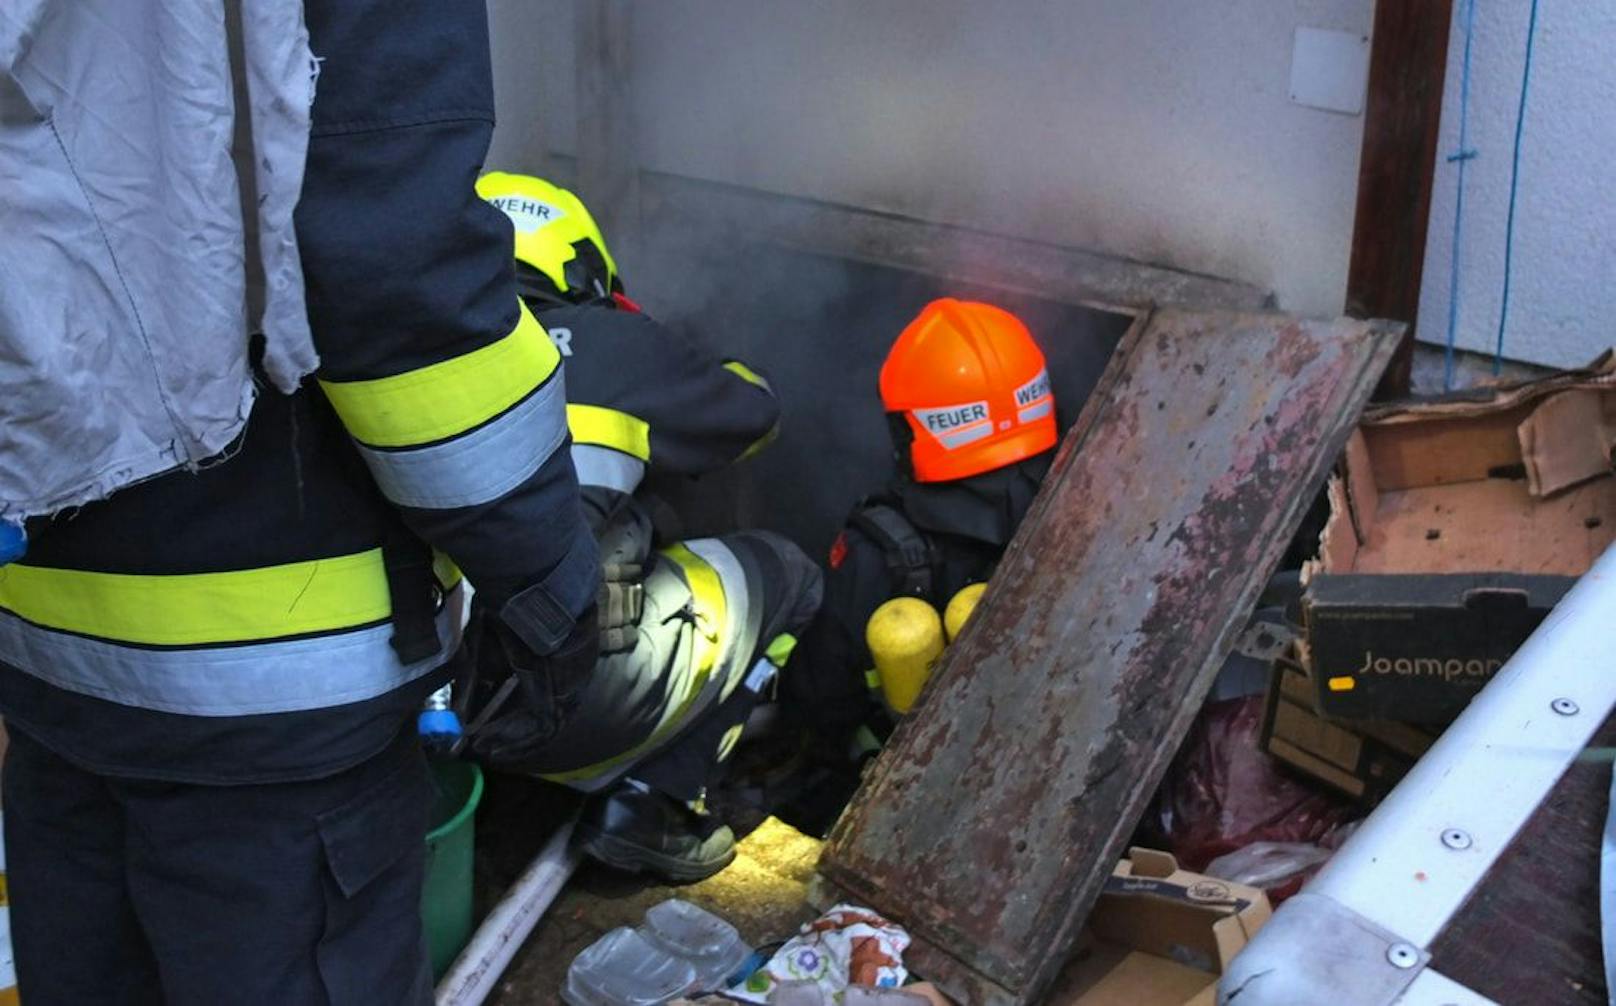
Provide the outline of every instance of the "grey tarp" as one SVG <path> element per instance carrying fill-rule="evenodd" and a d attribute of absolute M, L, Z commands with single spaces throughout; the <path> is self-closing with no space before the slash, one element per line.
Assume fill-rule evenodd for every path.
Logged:
<path fill-rule="evenodd" d="M 248 331 L 266 333 L 265 369 L 276 385 L 288 391 L 318 363 L 308 328 L 292 215 L 301 187 L 315 74 L 300 0 L 255 0 L 246 4 L 191 0 L 8 0 L 0 6 L 0 516 L 44 514 L 104 496 L 124 485 L 218 454 L 241 431 L 255 394 L 248 364 Z"/>

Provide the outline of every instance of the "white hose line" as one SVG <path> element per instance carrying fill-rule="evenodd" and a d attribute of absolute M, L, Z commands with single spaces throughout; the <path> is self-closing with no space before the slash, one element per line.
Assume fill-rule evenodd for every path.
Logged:
<path fill-rule="evenodd" d="M 502 974 L 579 865 L 582 855 L 572 842 L 576 818 L 562 824 L 486 918 L 436 989 L 435 1006 L 480 1006 L 498 983 Z"/>

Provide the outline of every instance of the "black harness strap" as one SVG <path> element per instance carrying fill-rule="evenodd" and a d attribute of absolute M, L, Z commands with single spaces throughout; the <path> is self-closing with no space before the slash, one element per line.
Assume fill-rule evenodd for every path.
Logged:
<path fill-rule="evenodd" d="M 433 570 L 433 556 L 430 548 L 399 522 L 395 522 L 382 546 L 385 569 L 391 601 L 393 632 L 389 643 L 403 664 L 413 664 L 438 654 L 443 649 L 437 633 L 436 616 L 440 598 Z"/>
<path fill-rule="evenodd" d="M 924 537 L 901 512 L 888 504 L 876 502 L 863 504 L 853 512 L 850 523 L 877 543 L 884 553 L 889 571 L 899 586 L 899 592 L 933 602 L 934 577 L 932 548 Z"/>

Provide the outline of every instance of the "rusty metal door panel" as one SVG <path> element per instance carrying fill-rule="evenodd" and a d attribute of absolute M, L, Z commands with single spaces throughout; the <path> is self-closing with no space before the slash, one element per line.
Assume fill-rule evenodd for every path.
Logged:
<path fill-rule="evenodd" d="M 848 895 L 902 919 L 916 937 L 910 965 L 967 1003 L 1031 1003 L 1051 982 L 1258 594 L 1347 437 L 1393 350 L 1402 326 L 1379 322 L 1302 320 L 1284 315 L 1161 310 L 1143 317 L 1129 332 L 1060 452 L 1044 487 L 966 632 L 944 657 L 914 714 L 903 724 L 833 835 L 820 870 Z"/>

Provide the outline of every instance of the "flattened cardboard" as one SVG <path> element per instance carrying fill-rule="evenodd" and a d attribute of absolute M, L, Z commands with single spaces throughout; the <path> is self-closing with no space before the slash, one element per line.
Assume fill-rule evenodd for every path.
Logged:
<path fill-rule="evenodd" d="M 1217 978 L 1272 913 L 1266 897 L 1260 890 L 1179 869 L 1171 854 L 1136 847 L 1118 864 L 1088 920 L 1088 938 L 1063 973 L 1047 1003 L 1054 1006 L 1209 1006 L 1214 1002 Z"/>
<path fill-rule="evenodd" d="M 1518 434 L 1530 489 L 1534 496 L 1545 496 L 1609 473 L 1612 467 L 1613 446 L 1616 442 L 1616 390 L 1580 388 L 1558 393 L 1543 401 L 1519 427 Z"/>

